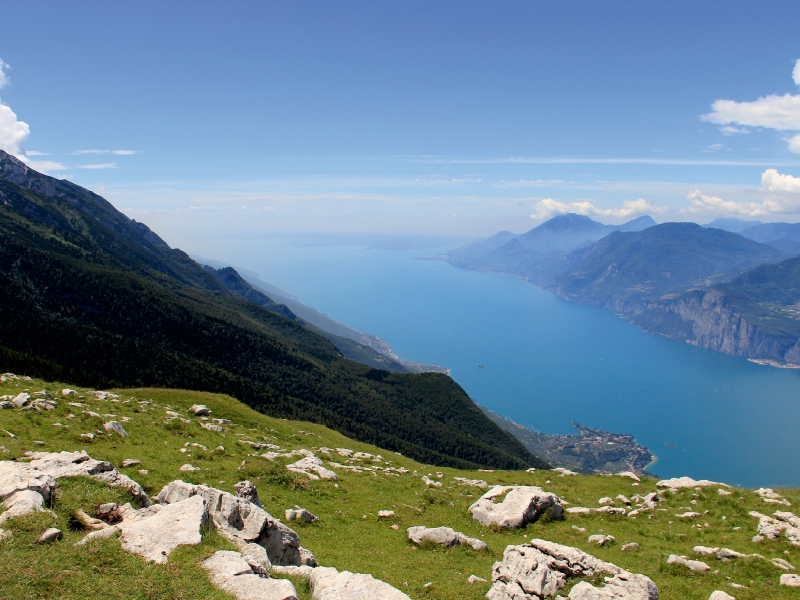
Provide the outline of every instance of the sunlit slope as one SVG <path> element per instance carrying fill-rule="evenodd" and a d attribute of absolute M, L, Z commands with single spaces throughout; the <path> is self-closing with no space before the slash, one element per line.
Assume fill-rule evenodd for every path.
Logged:
<path fill-rule="evenodd" d="M 726 562 L 699 556 L 720 572 L 694 573 L 679 565 L 665 565 L 668 553 L 694 557 L 693 546 L 725 547 L 800 564 L 800 551 L 782 539 L 752 544 L 757 522 L 747 511 L 796 510 L 785 506 L 766 504 L 752 491 L 734 489 L 732 496 L 718 496 L 716 487 L 665 494 L 653 519 L 594 514 L 590 516 L 568 515 L 564 522 L 534 523 L 521 530 L 494 530 L 474 523 L 467 509 L 484 490 L 459 484 L 453 477 L 480 479 L 492 484 L 535 484 L 555 493 L 572 506 L 597 507 L 599 498 L 655 492 L 655 480 L 634 481 L 620 476 L 562 476 L 552 471 L 466 471 L 428 466 L 372 445 L 356 442 L 320 425 L 267 417 L 224 395 L 160 389 L 119 389 L 119 402 L 102 401 L 77 390 L 85 398 L 60 398 L 61 385 L 35 381 L 0 384 L 0 395 L 47 389 L 59 399 L 54 412 L 0 410 L 0 426 L 19 437 L 3 439 L 2 461 L 21 457 L 25 451 L 85 450 L 93 457 L 120 465 L 125 458 L 140 459 L 143 464 L 121 470 L 142 484 L 152 497 L 168 482 L 177 478 L 233 491 L 233 484 L 245 478 L 255 482 L 266 510 L 277 517 L 297 503 L 318 516 L 321 521 L 307 525 L 292 521 L 304 546 L 313 551 L 321 564 L 371 574 L 418 599 L 481 599 L 490 585 L 466 583 L 471 573 L 490 580 L 492 563 L 501 559 L 504 547 L 538 537 L 581 548 L 602 559 L 654 579 L 664 600 L 706 600 L 714 589 L 726 590 L 739 600 L 795 598 L 796 592 L 776 584 L 782 571 L 764 559 L 739 559 Z M 79 508 L 90 510 L 103 501 L 129 501 L 124 493 L 87 480 L 61 480 L 54 508 L 58 520 L 40 514 L 7 523 L 14 537 L 0 544 L 0 586 L 4 598 L 225 598 L 211 586 L 198 563 L 217 549 L 229 547 L 223 539 L 210 532 L 199 547 L 180 549 L 171 555 L 169 566 L 148 565 L 139 557 L 121 552 L 117 540 L 106 540 L 76 552 L 73 545 L 86 534 L 68 530 L 69 517 Z M 402 476 L 367 470 L 359 473 L 331 466 L 339 475 L 338 481 L 312 481 L 286 470 L 287 457 L 268 461 L 248 442 L 278 444 L 284 451 L 334 449 L 333 462 L 370 468 L 391 466 L 410 470 Z M 417 525 L 448 526 L 485 541 L 490 549 L 416 547 L 407 541 L 406 528 Z M 232 420 L 222 434 L 200 428 L 203 421 L 186 411 L 197 402 L 212 408 L 211 417 Z M 102 430 L 103 419 L 87 415 L 87 409 L 122 422 L 130 437 L 102 434 L 90 441 L 79 435 Z M 45 548 L 32 543 L 50 525 L 64 530 L 64 539 Z M 334 452 L 337 447 L 382 456 L 349 462 Z M 616 542 L 603 548 L 587 542 L 588 535 L 602 532 L 616 537 Z M 797 490 L 777 490 L 796 506 L 800 499 Z M 686 520 L 675 517 L 689 509 L 703 514 L 698 520 Z M 295 579 L 302 600 L 311 598 L 305 582 Z M 426 488 L 422 474 L 442 483 L 442 488 Z M 397 516 L 387 520 L 377 518 L 378 510 L 393 510 Z M 620 548 L 631 541 L 640 544 L 639 550 L 622 552 Z M 183 463 L 201 470 L 181 473 Z M 190 422 L 171 417 L 168 409 Z"/>

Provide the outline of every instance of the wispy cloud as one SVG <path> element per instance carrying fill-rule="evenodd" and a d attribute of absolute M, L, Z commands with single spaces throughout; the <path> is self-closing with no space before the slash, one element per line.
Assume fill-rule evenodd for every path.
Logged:
<path fill-rule="evenodd" d="M 76 165 L 77 168 L 84 169 L 115 169 L 119 167 L 114 163 L 105 163 L 101 164 L 94 164 Z"/>
<path fill-rule="evenodd" d="M 432 164 L 635 164 L 658 165 L 691 166 L 730 166 L 734 167 L 749 166 L 761 167 L 774 166 L 800 166 L 799 161 L 751 160 L 683 159 L 665 159 L 641 157 L 599 158 L 557 157 L 517 157 L 495 158 L 474 158 L 420 157 L 397 159 L 403 162 L 408 162 Z"/>
<path fill-rule="evenodd" d="M 532 219 L 543 219 L 550 218 L 558 214 L 575 213 L 588 216 L 594 216 L 618 219 L 626 219 L 637 216 L 659 214 L 666 212 L 668 208 L 654 205 L 645 199 L 629 200 L 623 202 L 620 206 L 609 208 L 599 208 L 589 201 L 570 202 L 566 203 L 549 198 L 545 198 L 534 205 Z"/>
<path fill-rule="evenodd" d="M 77 150 L 69 154 L 76 156 L 85 155 L 131 155 L 138 154 L 140 151 L 130 150 L 112 150 L 90 149 L 84 150 Z"/>
<path fill-rule="evenodd" d="M 789 94 L 779 95 L 772 94 L 750 102 L 741 102 L 719 99 L 712 104 L 712 113 L 701 116 L 702 120 L 723 126 L 723 133 L 740 133 L 733 125 L 749 127 L 762 127 L 779 131 L 800 131 L 800 95 Z M 800 133 L 789 138 L 789 150 L 796 153 L 800 153 Z M 796 62 L 793 72 L 793 78 L 796 84 L 800 86 L 800 59 Z"/>
<path fill-rule="evenodd" d="M 4 88 L 9 82 L 9 79 L 5 71 L 10 66 L 1 59 L 0 60 L 0 89 Z"/>
<path fill-rule="evenodd" d="M 50 153 L 46 153 L 33 150 L 26 150 L 26 155 L 29 156 L 45 156 L 50 155 Z"/>
<path fill-rule="evenodd" d="M 714 153 L 719 151 L 723 149 L 724 145 L 720 143 L 716 143 L 709 146 L 704 149 L 703 148 L 703 152 L 710 153 Z"/>
<path fill-rule="evenodd" d="M 68 169 L 68 167 L 62 163 L 53 161 L 35 161 L 25 160 L 26 164 L 32 169 L 48 174 L 55 171 L 63 171 Z"/>

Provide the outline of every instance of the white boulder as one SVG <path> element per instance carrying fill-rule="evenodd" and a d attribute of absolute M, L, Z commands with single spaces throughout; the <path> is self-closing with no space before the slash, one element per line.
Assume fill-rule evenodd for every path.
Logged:
<path fill-rule="evenodd" d="M 427 541 L 440 545 L 448 547 L 459 545 L 468 545 L 476 550 L 483 550 L 487 548 L 486 543 L 476 538 L 471 538 L 448 527 L 427 528 L 423 526 L 408 527 L 408 538 L 414 543 L 419 544 Z"/>
<path fill-rule="evenodd" d="M 294 463 L 289 464 L 286 468 L 291 471 L 303 474 L 314 480 L 322 479 L 329 480 L 338 480 L 336 473 L 324 467 L 322 460 L 315 456 L 306 456 L 306 457 Z"/>
<path fill-rule="evenodd" d="M 208 507 L 206 501 L 201 496 L 193 496 L 179 502 L 165 506 L 152 516 L 131 522 L 125 520 L 117 526 L 121 531 L 120 541 L 123 549 L 142 556 L 150 562 L 165 563 L 169 554 L 179 545 L 196 545 L 200 543 L 202 530 L 208 520 Z"/>
<path fill-rule="evenodd" d="M 231 551 L 218 551 L 203 562 L 203 567 L 209 574 L 211 581 L 215 586 L 232 595 L 239 600 L 297 600 L 295 588 L 290 581 L 282 579 L 271 579 L 254 573 L 249 563 L 240 553 Z"/>
<path fill-rule="evenodd" d="M 537 520 L 546 510 L 550 509 L 554 518 L 558 519 L 562 518 L 563 510 L 559 498 L 554 494 L 533 486 L 495 486 L 483 495 L 479 500 L 468 508 L 474 519 L 485 526 L 496 524 L 502 527 L 516 528 Z M 501 502 L 495 501 L 502 498 Z"/>
<path fill-rule="evenodd" d="M 309 578 L 312 600 L 411 600 L 408 596 L 385 582 L 378 580 L 367 574 L 352 573 L 347 571 L 339 572 L 335 568 L 325 567 L 318 567 L 312 571 Z"/>
<path fill-rule="evenodd" d="M 598 559 L 578 549 L 535 538 L 530 543 L 517 546 L 507 546 L 502 561 L 494 564 L 492 575 L 492 589 L 486 594 L 487 600 L 539 600 L 554 596 L 563 588 L 571 577 L 591 577 L 600 573 L 605 573 L 613 577 L 606 579 L 606 585 L 598 589 L 585 582 L 580 583 L 572 588 L 568 598 L 575 600 L 623 599 L 628 600 L 657 600 L 658 592 L 654 583 L 645 576 L 632 574 L 612 564 Z"/>

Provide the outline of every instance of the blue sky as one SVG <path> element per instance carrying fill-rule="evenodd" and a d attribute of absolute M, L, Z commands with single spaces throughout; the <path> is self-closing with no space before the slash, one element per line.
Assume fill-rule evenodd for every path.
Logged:
<path fill-rule="evenodd" d="M 580 2 L 71 2 L 1 3 L 0 8 L 0 98 L 0 147 L 25 156 L 32 166 L 99 191 L 132 217 L 150 224 L 173 244 L 188 243 L 199 236 L 297 232 L 344 233 L 419 233 L 478 236 L 504 229 L 522 232 L 560 211 L 577 211 L 611 223 L 649 213 L 657 219 L 709 221 L 717 216 L 800 221 L 800 39 L 799 2 L 653 2 L 604 0 Z"/>

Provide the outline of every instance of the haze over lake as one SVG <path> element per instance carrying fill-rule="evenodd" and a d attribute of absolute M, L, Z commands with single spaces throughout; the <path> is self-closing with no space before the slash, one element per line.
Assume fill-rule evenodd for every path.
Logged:
<path fill-rule="evenodd" d="M 501 275 L 463 271 L 437 260 L 420 260 L 442 254 L 447 248 L 400 250 L 367 249 L 359 246 L 305 246 L 286 238 L 246 241 L 248 256 L 235 256 L 234 246 L 227 247 L 231 255 L 214 257 L 259 273 L 263 279 L 299 297 L 301 301 L 353 327 L 383 338 L 402 359 L 451 367 L 453 378 L 481 405 L 544 433 L 574 433 L 571 422 L 621 433 L 630 433 L 659 458 L 650 469 L 664 478 L 685 475 L 747 486 L 800 486 L 800 371 L 771 368 L 645 333 L 610 312 L 564 301 L 528 283 Z"/>

